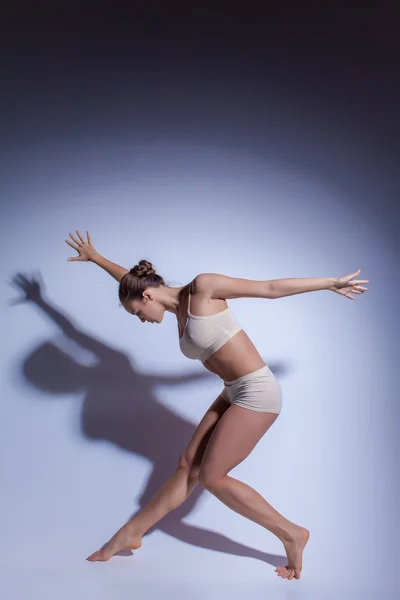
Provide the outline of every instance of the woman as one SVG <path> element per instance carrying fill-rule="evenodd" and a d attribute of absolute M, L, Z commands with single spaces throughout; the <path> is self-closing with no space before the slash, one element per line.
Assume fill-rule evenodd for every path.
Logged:
<path fill-rule="evenodd" d="M 90 261 L 100 266 L 119 282 L 119 299 L 127 312 L 138 317 L 142 322 L 161 323 L 166 311 L 176 314 L 180 349 L 187 358 L 200 360 L 205 368 L 219 376 L 224 381 L 224 388 L 203 416 L 188 446 L 181 454 L 176 472 L 160 489 L 148 504 L 120 529 L 103 548 L 88 557 L 89 561 L 106 560 L 122 549 L 138 549 L 142 544 L 142 536 L 152 526 L 169 512 L 183 503 L 195 487 L 199 483 L 230 508 L 274 533 L 283 542 L 288 560 L 288 565 L 276 569 L 277 575 L 289 579 L 300 579 L 303 550 L 309 538 L 309 530 L 288 520 L 277 512 L 256 490 L 227 474 L 246 458 L 278 417 L 282 404 L 282 395 L 279 383 L 227 306 L 227 299 L 243 297 L 259 297 L 272 299 L 305 292 L 325 289 L 334 291 L 352 299 L 350 292 L 360 294 L 368 289 L 360 285 L 369 280 L 352 280 L 360 271 L 341 278 L 305 279 L 281 279 L 269 281 L 255 281 L 232 278 L 212 273 L 201 273 L 185 286 L 178 288 L 168 287 L 149 262 L 143 259 L 130 271 L 108 260 L 96 251 L 88 231 L 86 241 L 77 229 L 79 240 L 69 233 L 75 244 L 64 240 L 80 254 L 67 261 Z"/>

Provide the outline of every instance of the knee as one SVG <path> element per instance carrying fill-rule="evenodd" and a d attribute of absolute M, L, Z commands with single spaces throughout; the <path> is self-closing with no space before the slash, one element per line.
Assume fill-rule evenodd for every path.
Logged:
<path fill-rule="evenodd" d="M 206 468 L 200 468 L 198 478 L 199 478 L 199 482 L 201 486 L 211 492 L 216 486 L 220 478 L 216 477 L 211 471 Z"/>

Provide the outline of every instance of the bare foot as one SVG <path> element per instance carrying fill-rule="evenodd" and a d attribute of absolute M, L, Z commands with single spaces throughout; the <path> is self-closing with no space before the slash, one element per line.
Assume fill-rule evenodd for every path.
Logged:
<path fill-rule="evenodd" d="M 299 579 L 302 568 L 302 556 L 304 548 L 308 541 L 310 533 L 306 528 L 298 527 L 298 529 L 289 540 L 281 540 L 284 545 L 288 561 L 288 565 L 281 567 L 277 567 L 275 570 L 280 577 L 290 580 L 294 578 Z"/>
<path fill-rule="evenodd" d="M 116 533 L 102 549 L 95 552 L 91 555 L 87 557 L 87 560 L 92 561 L 107 561 L 116 553 L 122 550 L 127 549 L 135 550 L 141 547 L 142 543 L 142 536 L 133 532 L 132 528 L 127 523 Z"/>

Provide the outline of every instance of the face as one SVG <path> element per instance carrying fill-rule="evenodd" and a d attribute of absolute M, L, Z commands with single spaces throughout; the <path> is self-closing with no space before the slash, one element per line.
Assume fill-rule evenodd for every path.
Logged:
<path fill-rule="evenodd" d="M 124 307 L 127 312 L 138 318 L 143 322 L 160 322 L 160 317 L 159 312 L 157 309 L 155 300 L 151 301 L 147 300 L 141 302 L 137 300 L 134 301 L 130 300 L 125 303 Z"/>

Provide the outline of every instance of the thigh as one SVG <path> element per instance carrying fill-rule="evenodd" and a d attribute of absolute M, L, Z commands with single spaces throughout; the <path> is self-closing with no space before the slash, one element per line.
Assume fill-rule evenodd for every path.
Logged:
<path fill-rule="evenodd" d="M 207 487 L 225 475 L 244 460 L 250 453 L 278 417 L 278 414 L 269 412 L 261 412 L 238 406 L 233 404 L 220 420 L 214 429 L 210 438 L 201 463 L 199 478 L 203 486 Z"/>
<path fill-rule="evenodd" d="M 214 429 L 217 424 L 230 405 L 224 400 L 220 394 L 206 412 L 197 427 L 187 447 L 180 456 L 179 465 L 184 467 L 193 472 L 198 472 L 203 455 L 206 447 Z"/>

